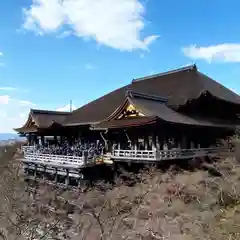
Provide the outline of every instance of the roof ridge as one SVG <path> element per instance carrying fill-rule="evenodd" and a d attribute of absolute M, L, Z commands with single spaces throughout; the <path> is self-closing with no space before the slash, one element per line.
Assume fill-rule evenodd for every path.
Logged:
<path fill-rule="evenodd" d="M 172 74 L 184 71 L 191 70 L 195 70 L 193 69 L 197 70 L 197 68 L 196 64 L 191 65 L 187 66 L 184 67 L 171 70 L 156 74 L 150 75 L 145 77 L 137 78 L 132 80 L 132 84 L 134 82 L 136 82 L 149 79 L 158 77 Z"/>
<path fill-rule="evenodd" d="M 46 113 L 59 114 L 68 114 L 72 112 L 58 111 L 52 110 L 38 109 L 31 109 L 31 111 L 30 109 L 31 113 L 36 113 L 37 112 L 41 114 L 42 112 L 42 114 Z"/>
<path fill-rule="evenodd" d="M 144 99 L 157 101 L 166 102 L 168 101 L 168 98 L 156 95 L 143 93 L 144 92 L 137 92 L 129 90 L 127 90 L 126 93 L 126 97 L 134 98 L 135 97 L 143 98 Z"/>

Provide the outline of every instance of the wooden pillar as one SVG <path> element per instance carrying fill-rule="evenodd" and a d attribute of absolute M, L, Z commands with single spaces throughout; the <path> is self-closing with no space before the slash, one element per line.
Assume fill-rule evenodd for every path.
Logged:
<path fill-rule="evenodd" d="M 88 151 L 84 151 L 83 153 L 84 159 L 84 165 L 86 166 L 88 163 Z"/>
<path fill-rule="evenodd" d="M 163 150 L 163 139 L 162 135 L 158 134 L 158 138 L 159 150 Z"/>
<path fill-rule="evenodd" d="M 156 150 L 156 135 L 153 131 L 152 136 L 152 149 L 153 151 Z"/>
<path fill-rule="evenodd" d="M 45 145 L 45 138 L 42 134 L 41 137 L 41 145 Z"/>
<path fill-rule="evenodd" d="M 78 179 L 77 177 L 77 187 L 80 187 L 81 180 L 80 176 Z"/>
<path fill-rule="evenodd" d="M 37 177 L 37 164 L 35 164 L 34 177 L 35 180 Z"/>
<path fill-rule="evenodd" d="M 70 182 L 69 175 L 69 169 L 66 169 L 67 174 L 65 180 L 65 184 L 68 186 Z"/>
<path fill-rule="evenodd" d="M 33 144 L 31 145 L 37 145 L 38 144 L 37 141 L 38 140 L 36 135 L 34 135 L 36 134 L 32 135 L 32 140 Z"/>
<path fill-rule="evenodd" d="M 195 148 L 195 145 L 193 141 L 191 139 L 190 144 L 190 148 L 193 149 Z"/>
<path fill-rule="evenodd" d="M 137 150 L 137 139 L 136 134 L 134 131 L 132 134 L 132 146 L 133 150 Z"/>
<path fill-rule="evenodd" d="M 155 135 L 156 139 L 156 149 L 159 150 L 160 150 L 160 144 L 159 137 L 156 133 Z"/>
<path fill-rule="evenodd" d="M 134 136 L 134 150 L 137 150 L 138 148 L 138 137 Z"/>
<path fill-rule="evenodd" d="M 144 149 L 147 150 L 148 150 L 148 137 L 145 133 L 144 135 Z"/>
<path fill-rule="evenodd" d="M 43 176 L 43 180 L 46 180 L 46 166 L 44 166 Z"/>
<path fill-rule="evenodd" d="M 186 135 L 182 135 L 181 142 L 181 148 L 183 149 L 187 149 L 187 139 Z"/>
<path fill-rule="evenodd" d="M 28 135 L 28 143 L 29 145 L 33 145 L 32 138 L 32 134 L 30 132 Z"/>
<path fill-rule="evenodd" d="M 55 134 L 54 139 L 55 145 L 57 142 L 57 136 Z"/>
<path fill-rule="evenodd" d="M 57 167 L 55 170 L 55 175 L 54 180 L 56 184 L 58 182 L 58 180 Z"/>

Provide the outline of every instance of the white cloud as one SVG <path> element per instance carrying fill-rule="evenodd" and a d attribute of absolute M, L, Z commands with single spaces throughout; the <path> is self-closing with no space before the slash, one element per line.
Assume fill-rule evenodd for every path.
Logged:
<path fill-rule="evenodd" d="M 6 64 L 4 62 L 0 62 L 0 67 L 4 67 Z M 0 52 L 0 57 L 4 56 L 3 52 Z"/>
<path fill-rule="evenodd" d="M 64 106 L 56 109 L 56 111 L 59 111 L 66 112 L 64 111 L 69 112 L 70 110 L 70 104 L 68 104 Z M 75 110 L 76 108 L 73 104 L 72 106 L 72 110 Z"/>
<path fill-rule="evenodd" d="M 23 26 L 26 29 L 36 32 L 41 35 L 48 33 L 54 33 L 65 27 L 70 28 L 73 33 L 77 36 L 84 39 L 94 39 L 99 44 L 122 50 L 131 51 L 135 49 L 141 49 L 148 50 L 148 46 L 159 37 L 156 35 L 148 36 L 145 38 L 141 38 L 141 34 L 145 26 L 145 21 L 143 17 L 145 10 L 139 0 L 58 0 L 33 0 L 32 5 L 23 10 L 25 20 Z"/>
<path fill-rule="evenodd" d="M 6 95 L 0 95 L 0 105 L 7 105 L 11 99 L 10 96 Z"/>
<path fill-rule="evenodd" d="M 3 86 L 2 88 L 0 85 L 0 91 L 15 91 L 18 89 L 13 87 L 7 86 Z"/>
<path fill-rule="evenodd" d="M 144 39 L 144 42 L 147 47 L 149 45 L 158 39 L 160 37 L 157 35 L 151 35 L 153 36 L 149 36 Z"/>
<path fill-rule="evenodd" d="M 62 33 L 57 36 L 57 38 L 65 38 L 73 34 L 72 31 L 63 31 Z"/>
<path fill-rule="evenodd" d="M 93 70 L 94 68 L 94 66 L 90 64 L 86 64 L 85 67 L 85 68 L 89 70 Z"/>
<path fill-rule="evenodd" d="M 27 118 L 30 108 L 31 107 L 35 105 L 29 101 L 16 99 L 8 95 L 0 95 L 0 117 L 1 115 L 0 133 L 9 133 L 13 132 L 13 128 L 21 127 L 25 122 Z"/>
<path fill-rule="evenodd" d="M 192 45 L 188 47 L 184 47 L 183 50 L 184 54 L 188 57 L 194 59 L 202 59 L 208 61 L 210 64 L 212 61 L 225 62 L 240 62 L 240 44 L 218 44 L 220 45 L 215 45 L 204 47 L 197 47 L 196 45 Z"/>
<path fill-rule="evenodd" d="M 64 23 L 64 17 L 65 19 L 63 8 L 60 1 L 58 0 L 33 0 L 33 2 L 29 9 L 23 9 L 24 15 L 25 15 L 25 19 L 24 28 L 30 30 L 40 30 L 39 34 L 42 34 L 42 31 L 48 31 L 46 32 L 58 30 L 57 29 Z"/>
<path fill-rule="evenodd" d="M 29 90 L 27 89 L 15 87 L 9 86 L 1 86 L 0 84 L 0 92 L 17 92 L 15 91 L 20 92 L 29 92 Z"/>
<path fill-rule="evenodd" d="M 29 101 L 25 100 L 19 100 L 19 104 L 22 106 L 35 106 L 37 105 Z"/>

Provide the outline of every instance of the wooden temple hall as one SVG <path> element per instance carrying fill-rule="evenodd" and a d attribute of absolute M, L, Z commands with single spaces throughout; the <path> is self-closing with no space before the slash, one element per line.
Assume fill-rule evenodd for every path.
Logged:
<path fill-rule="evenodd" d="M 240 123 L 240 96 L 220 84 L 197 70 L 197 66 L 193 65 L 188 67 L 133 80 L 127 85 L 111 92 L 87 104 L 72 112 L 61 112 L 32 109 L 26 122 L 23 126 L 14 130 L 28 138 L 28 145 L 23 147 L 24 155 L 23 161 L 26 171 L 31 171 L 36 175 L 42 172 L 57 180 L 63 176 L 68 183 L 70 178 L 79 179 L 83 178 L 84 169 L 92 169 L 99 163 L 131 162 L 140 163 L 155 163 L 175 159 L 183 159 L 215 155 L 219 150 L 219 139 L 225 138 L 233 134 Z"/>

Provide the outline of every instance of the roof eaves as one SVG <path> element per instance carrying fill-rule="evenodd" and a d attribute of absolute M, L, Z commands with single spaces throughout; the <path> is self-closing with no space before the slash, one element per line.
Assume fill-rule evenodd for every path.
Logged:
<path fill-rule="evenodd" d="M 125 128 L 134 127 L 151 124 L 157 121 L 158 117 L 156 116 L 152 116 L 144 119 L 144 121 L 138 121 L 142 119 L 131 119 L 135 121 L 135 122 L 126 123 L 122 125 L 119 125 L 115 123 L 117 123 L 116 120 L 110 121 L 104 121 L 98 124 L 92 125 L 90 127 L 91 130 L 105 130 L 110 129 Z M 117 120 L 120 123 L 125 120 Z M 100 125 L 104 124 L 107 126 L 102 126 Z M 113 121 L 115 124 L 112 124 Z"/>
<path fill-rule="evenodd" d="M 62 124 L 62 126 L 67 127 L 81 126 L 85 126 L 98 124 L 101 122 L 81 122 L 79 123 L 72 123 Z"/>

